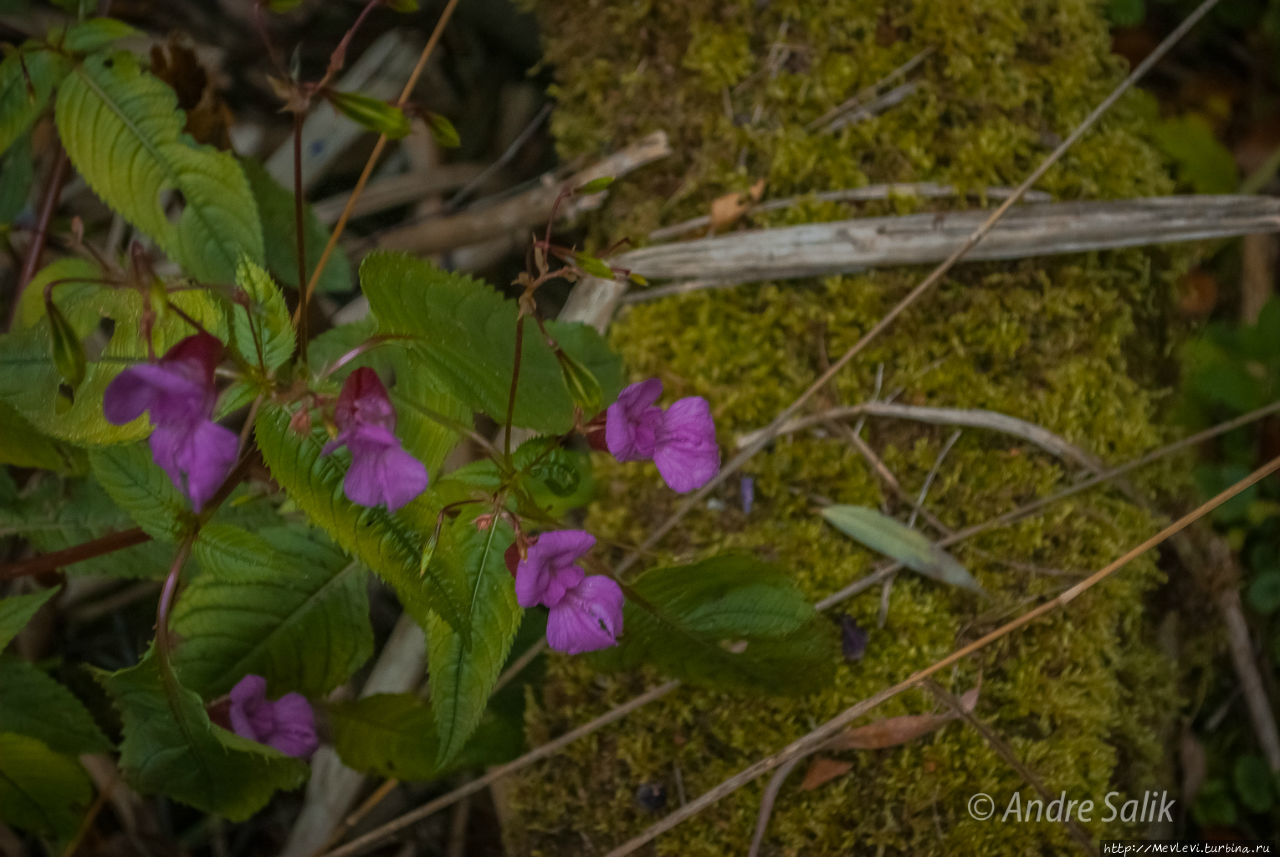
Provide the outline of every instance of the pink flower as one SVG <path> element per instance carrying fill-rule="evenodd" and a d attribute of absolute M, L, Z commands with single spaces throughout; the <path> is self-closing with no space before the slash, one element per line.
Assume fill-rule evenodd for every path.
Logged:
<path fill-rule="evenodd" d="M 660 379 L 653 378 L 627 387 L 607 410 L 605 431 L 607 448 L 619 461 L 652 459 L 668 486 L 681 494 L 704 486 L 719 471 L 720 455 L 715 440 L 715 427 L 707 401 L 699 396 L 677 400 L 665 412 L 655 404 L 663 389 Z"/>
<path fill-rule="evenodd" d="M 352 463 L 344 481 L 344 493 L 351 502 L 370 507 L 384 505 L 392 512 L 411 501 L 427 487 L 428 475 L 424 465 L 402 448 L 394 433 L 396 415 L 385 388 L 375 372 L 368 368 L 358 368 L 347 377 L 335 408 L 335 421 L 340 433 L 321 451 L 324 456 L 345 445 L 351 451 Z"/>
<path fill-rule="evenodd" d="M 242 737 L 271 746 L 289 756 L 305 758 L 314 752 L 318 745 L 312 708 L 305 698 L 297 693 L 288 693 L 273 702 L 266 698 L 267 680 L 261 676 L 250 674 L 240 680 L 231 691 L 229 716 L 233 731 Z"/>
<path fill-rule="evenodd" d="M 550 608 L 547 624 L 547 641 L 552 648 L 572 655 L 617 645 L 616 637 L 622 631 L 624 595 L 618 583 L 605 575 L 586 576 L 576 585 L 566 591 L 562 599 Z"/>
<path fill-rule="evenodd" d="M 154 427 L 149 443 L 154 459 L 178 488 L 186 493 L 197 510 L 212 496 L 231 470 L 236 457 L 238 441 L 234 432 L 211 420 L 217 396 L 213 373 L 223 354 L 223 344 L 209 334 L 201 333 L 178 342 L 157 363 L 139 364 L 124 370 L 109 384 L 104 394 L 103 407 L 105 419 L 116 425 L 127 424 L 147 412 Z"/>
<path fill-rule="evenodd" d="M 552 648 L 572 655 L 615 645 L 623 624 L 622 609 L 624 598 L 621 588 L 614 580 L 602 575 L 587 576 L 577 561 L 594 546 L 596 540 L 591 534 L 577 529 L 542 533 L 528 548 L 526 558 L 517 564 L 515 586 L 518 604 L 526 608 L 541 604 L 549 608 L 546 639 Z"/>

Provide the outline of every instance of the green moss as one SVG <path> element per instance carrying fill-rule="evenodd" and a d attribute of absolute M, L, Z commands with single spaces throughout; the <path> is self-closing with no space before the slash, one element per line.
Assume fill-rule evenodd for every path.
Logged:
<path fill-rule="evenodd" d="M 940 181 L 971 190 L 1017 183 L 1112 87 L 1124 70 L 1111 54 L 1099 2 L 896 0 L 701 0 L 583 4 L 540 0 L 548 57 L 557 69 L 555 130 L 565 156 L 594 155 L 661 127 L 672 137 L 674 156 L 617 185 L 611 205 L 590 225 L 600 238 L 641 237 L 658 225 L 703 213 L 715 196 L 765 177 L 772 197 L 878 182 Z M 800 700 L 734 696 L 684 688 L 525 774 L 512 793 L 518 823 L 508 831 L 513 854 L 601 852 L 654 822 L 632 799 L 637 785 L 657 780 L 697 795 L 847 707 L 997 626 L 1117 556 L 1157 526 L 1150 515 L 1109 490 L 1059 503 L 1043 515 L 978 537 L 954 549 L 994 597 L 987 603 L 912 576 L 897 579 L 883 630 L 875 591 L 841 606 L 873 633 L 865 659 L 842 667 L 829 690 Z M 884 390 L 909 403 L 997 410 L 1040 424 L 1113 463 L 1133 457 L 1160 443 L 1160 385 L 1170 337 L 1170 286 L 1185 254 L 1128 251 L 960 267 L 918 307 L 904 315 L 831 385 L 829 402 L 867 399 L 882 366 Z M 1158 653 L 1142 601 L 1161 576 L 1148 556 L 1054 615 L 999 642 L 940 678 L 955 693 L 983 684 L 978 711 L 1052 791 L 1080 798 L 1160 786 L 1167 774 L 1162 755 L 1176 701 L 1171 666 Z M 711 401 L 726 449 L 739 433 L 764 425 L 903 296 L 922 272 L 900 269 L 803 282 L 748 285 L 630 306 L 611 331 L 636 377 L 660 375 L 669 396 L 702 395 Z M 814 792 L 785 788 L 773 816 L 764 854 L 1056 854 L 1074 849 L 1061 825 L 1005 826 L 971 820 L 964 805 L 977 790 L 1002 798 L 1031 791 L 974 730 L 955 723 L 932 736 L 892 750 L 845 755 L 855 769 Z M 813 512 L 818 497 L 900 511 L 863 459 L 837 436 L 807 431 L 781 439 L 748 463 L 758 501 L 749 516 L 740 511 L 735 480 L 664 540 L 663 551 L 686 559 L 732 546 L 753 549 L 783 564 L 816 599 L 867 573 L 877 559 L 822 525 Z M 967 429 L 940 469 L 927 504 L 951 529 L 976 523 L 1059 489 L 1077 476 L 1071 467 L 1014 438 Z M 1169 191 L 1169 181 L 1140 133 L 1150 105 L 1136 95 L 1127 98 L 1046 177 L 1041 187 L 1062 198 L 1135 196 Z M 622 703 L 658 677 L 593 674 L 580 659 L 555 659 L 527 710 L 529 738 L 542 741 Z M 650 465 L 601 464 L 602 497 L 589 513 L 589 528 L 619 543 L 637 542 L 676 505 Z M 656 854 L 744 854 L 765 782 L 756 782 L 658 839 Z M 910 492 L 918 491 L 951 431 L 941 428 L 873 419 L 863 434 Z M 813 120 L 925 49 L 916 92 L 899 106 L 833 134 L 808 129 Z M 919 200 L 899 199 L 857 207 L 811 204 L 758 219 L 757 226 L 917 209 Z M 934 710 L 931 699 L 916 691 L 886 702 L 875 718 Z"/>

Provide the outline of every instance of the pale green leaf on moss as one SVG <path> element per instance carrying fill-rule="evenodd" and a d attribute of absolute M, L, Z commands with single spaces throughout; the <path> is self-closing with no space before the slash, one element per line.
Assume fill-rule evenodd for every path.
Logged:
<path fill-rule="evenodd" d="M 91 53 L 105 48 L 118 40 L 141 34 L 139 30 L 117 19 L 101 17 L 78 22 L 66 30 L 61 47 L 70 52 L 84 54 Z"/>
<path fill-rule="evenodd" d="M 0 401 L 0 464 L 9 464 L 21 467 L 37 468 L 61 472 L 70 472 L 83 468 L 83 456 L 78 450 L 44 435 L 6 403 Z"/>
<path fill-rule="evenodd" d="M 247 674 L 263 675 L 268 681 L 268 692 L 272 699 L 293 690 L 317 698 L 347 680 L 372 654 L 373 642 L 364 569 L 332 546 L 293 529 L 269 528 L 254 534 L 232 526 L 213 524 L 202 529 L 192 554 L 203 570 L 183 594 L 173 614 L 173 627 L 183 640 L 174 660 L 183 683 L 208 699 L 228 691 Z"/>
<path fill-rule="evenodd" d="M 723 555 L 690 565 L 659 568 L 648 571 L 625 591 L 624 625 L 618 648 L 604 650 L 592 656 L 600 666 L 613 669 L 648 663 L 681 680 L 713 686 L 780 693 L 800 693 L 822 688 L 829 679 L 838 656 L 833 626 L 821 618 L 793 582 L 779 570 L 750 556 Z"/>
<path fill-rule="evenodd" d="M 405 515 L 411 514 L 420 500 L 393 516 L 384 509 L 359 507 L 346 498 L 343 488 L 347 457 L 335 454 L 322 457 L 323 435 L 298 436 L 290 427 L 290 412 L 276 405 L 264 406 L 255 427 L 258 444 L 273 477 L 300 508 L 344 550 L 359 558 L 368 568 L 393 587 L 405 609 L 426 629 L 429 615 L 438 615 L 451 625 L 465 631 L 465 580 L 449 573 L 451 569 L 433 566 L 423 573 L 419 567 L 419 555 L 424 538 L 405 524 Z"/>
<path fill-rule="evenodd" d="M 1233 154 L 1217 137 L 1208 122 L 1201 116 L 1191 113 L 1163 120 L 1152 129 L 1152 135 L 1157 145 L 1176 165 L 1180 180 L 1189 186 L 1195 193 L 1210 194 L 1231 193 L 1237 191 L 1240 183 L 1239 173 Z"/>
<path fill-rule="evenodd" d="M 282 293 L 267 271 L 247 258 L 242 260 L 237 270 L 236 282 L 248 303 L 233 302 L 231 309 L 231 344 L 250 365 L 258 365 L 271 373 L 290 358 L 295 348 L 295 334 L 290 314 Z"/>
<path fill-rule="evenodd" d="M 266 243 L 266 267 L 280 283 L 293 288 L 298 288 L 298 272 L 295 210 L 293 192 L 275 181 L 263 166 L 251 158 L 241 158 L 240 162 L 257 204 L 264 234 L 270 238 Z M 317 290 L 324 292 L 346 292 L 352 289 L 351 262 L 340 244 L 333 251 L 317 284 Z M 309 277 L 316 267 L 330 236 L 330 230 L 320 222 L 309 204 L 304 206 L 304 249 Z"/>
<path fill-rule="evenodd" d="M 487 703 L 520 624 L 522 611 L 515 599 L 513 582 L 504 560 L 504 553 L 515 538 L 506 522 L 496 521 L 483 531 L 476 528 L 474 516 L 461 516 L 446 528 L 430 565 L 453 566 L 467 580 L 466 625 L 470 633 L 463 635 L 436 618 L 428 625 L 428 666 L 431 696 L 438 742 L 437 763 L 444 766 L 459 752 L 480 723 Z"/>
<path fill-rule="evenodd" d="M 254 198 L 240 166 L 232 155 L 195 143 L 183 133 L 183 116 L 172 88 L 142 68 L 137 58 L 126 52 L 92 55 L 76 66 L 59 90 L 55 115 L 62 142 L 73 165 L 106 203 L 147 234 L 192 277 L 201 281 L 231 283 L 242 255 L 260 264 L 265 258 L 263 235 Z"/>
<path fill-rule="evenodd" d="M 93 450 L 90 454 L 90 466 L 95 479 L 118 506 L 126 511 L 141 528 L 154 538 L 162 541 L 177 542 L 194 527 L 194 517 L 187 501 L 167 475 L 154 461 L 148 444 L 140 442 Z"/>
<path fill-rule="evenodd" d="M 411 694 L 376 694 L 357 700 L 345 700 L 331 703 L 326 707 L 335 750 L 346 765 L 361 772 L 401 780 L 423 780 L 432 778 L 438 771 L 436 763 L 439 746 L 433 713 L 430 706 Z"/>
<path fill-rule="evenodd" d="M 92 793 L 89 777 L 74 759 L 56 752 L 35 738 L 11 733 L 0 733 L 0 819 L 16 828 L 44 835 L 69 837 L 76 831 Z"/>
<path fill-rule="evenodd" d="M 74 755 L 107 752 L 112 746 L 81 702 L 67 688 L 32 664 L 18 659 L 0 658 L 0 732 L 11 732 L 38 739 L 56 751 Z"/>
<path fill-rule="evenodd" d="M 505 421 L 515 347 L 516 306 L 486 284 L 405 255 L 381 252 L 367 256 L 361 266 L 361 283 L 381 332 L 411 337 L 410 347 L 430 371 L 458 398 L 499 421 Z M 573 425 L 574 403 L 554 354 L 531 322 L 525 332 L 514 424 L 547 433 L 563 433 Z M 612 402 L 622 385 L 621 363 L 595 331 L 585 325 L 549 322 L 548 331 L 564 350 L 595 375 L 605 402 Z"/>
<path fill-rule="evenodd" d="M 35 614 L 41 606 L 58 592 L 59 588 L 52 588 L 29 594 L 12 596 L 0 599 L 0 650 L 1 652 Z"/>
<path fill-rule="evenodd" d="M 149 359 L 141 335 L 143 296 L 133 289 L 114 288 L 94 282 L 104 275 L 94 263 L 78 258 L 64 258 L 43 269 L 25 291 L 14 330 L 0 336 L 0 399 L 8 402 L 39 431 L 53 438 L 83 445 L 105 445 L 143 438 L 150 429 L 146 415 L 122 427 L 108 423 L 102 413 L 103 394 L 111 381 L 130 364 Z M 90 353 L 84 382 L 78 387 L 70 407 L 59 406 L 60 377 L 51 357 L 51 335 L 42 297 L 44 283 L 65 280 L 53 290 L 59 307 L 81 340 L 101 343 L 105 318 L 110 320 L 110 336 L 98 354 Z M 225 311 L 207 291 L 195 289 L 171 293 L 168 299 L 216 336 L 225 337 Z M 153 328 L 155 352 L 163 353 L 193 330 L 173 312 Z"/>
<path fill-rule="evenodd" d="M 152 651 L 136 666 L 99 677 L 113 697 L 123 721 L 120 764 L 127 781 L 142 794 L 162 794 L 201 810 L 241 822 L 261 809 L 278 789 L 294 789 L 306 779 L 308 768 L 304 762 L 213 725 L 198 694 L 173 681 L 164 680 Z"/>
<path fill-rule="evenodd" d="M 834 527 L 862 544 L 899 562 L 908 568 L 937 581 L 967 589 L 982 594 L 983 590 L 968 570 L 945 551 L 935 546 L 922 534 L 891 517 L 871 508 L 843 505 L 833 505 L 822 509 L 823 518 Z"/>
<path fill-rule="evenodd" d="M 68 72 L 69 62 L 62 56 L 52 51 L 35 47 L 29 43 L 13 51 L 8 52 L 0 63 L 0 154 L 4 153 L 32 124 L 45 108 L 54 89 Z"/>

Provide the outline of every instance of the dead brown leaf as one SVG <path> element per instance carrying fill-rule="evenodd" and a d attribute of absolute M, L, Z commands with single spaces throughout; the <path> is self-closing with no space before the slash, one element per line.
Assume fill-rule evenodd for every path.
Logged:
<path fill-rule="evenodd" d="M 853 763 L 824 757 L 817 757 L 812 760 L 801 786 L 802 790 L 812 790 L 846 773 L 853 767 Z"/>
<path fill-rule="evenodd" d="M 732 192 L 718 197 L 711 202 L 709 232 L 713 234 L 733 225 L 745 215 L 755 203 L 761 199 L 765 186 L 765 179 L 758 179 L 746 193 Z"/>
<path fill-rule="evenodd" d="M 222 99 L 209 75 L 201 64 L 194 50 L 182 43 L 176 35 L 171 35 L 165 46 L 154 45 L 151 49 L 151 72 L 171 86 L 178 96 L 179 106 L 186 114 L 186 130 L 195 140 L 224 149 L 230 149 L 229 128 L 233 120 L 230 109 Z"/>
<path fill-rule="evenodd" d="M 847 730 L 837 735 L 823 746 L 829 750 L 868 750 L 883 749 L 903 744 L 928 734 L 960 716 L 956 711 L 941 714 L 919 715 L 906 715 L 887 719 Z M 966 712 L 971 712 L 976 705 L 979 689 L 975 687 L 959 698 Z"/>

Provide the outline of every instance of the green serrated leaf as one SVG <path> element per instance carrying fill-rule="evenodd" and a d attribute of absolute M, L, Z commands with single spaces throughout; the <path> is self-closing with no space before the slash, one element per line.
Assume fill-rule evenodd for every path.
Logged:
<path fill-rule="evenodd" d="M 269 374 L 289 360 L 295 349 L 296 341 L 290 313 L 281 292 L 266 270 L 245 258 L 237 269 L 236 283 L 248 299 L 248 306 L 238 303 L 233 304 L 230 328 L 232 346 L 251 364 L 260 364 Z"/>
<path fill-rule="evenodd" d="M 167 84 L 143 70 L 135 56 L 124 52 L 91 55 L 75 68 L 59 90 L 55 116 L 61 139 L 72 162 L 97 195 L 150 237 L 192 277 L 207 282 L 232 282 L 242 255 L 261 265 L 265 259 L 264 241 L 255 201 L 240 166 L 231 154 L 197 144 L 182 132 L 184 119 L 174 92 Z M 171 216 L 164 203 L 172 190 L 181 195 L 171 203 L 181 211 Z"/>
<path fill-rule="evenodd" d="M 442 271 L 430 263 L 400 254 L 380 252 L 368 255 L 361 266 L 361 283 L 381 332 L 413 337 L 407 344 L 422 365 L 422 371 L 430 373 L 457 398 L 501 422 L 505 421 L 514 353 L 516 303 L 502 298 L 488 285 L 459 274 Z M 553 353 L 541 336 L 526 331 L 514 423 L 544 433 L 561 434 L 573 427 L 574 403 Z M 613 402 L 622 385 L 621 362 L 595 330 L 585 325 L 549 322 L 546 326 L 559 345 L 596 376 L 605 402 Z"/>
<path fill-rule="evenodd" d="M 0 153 L 4 153 L 31 125 L 44 110 L 54 89 L 68 72 L 70 64 L 64 57 L 52 51 L 38 48 L 29 43 L 7 54 L 0 63 Z"/>
<path fill-rule="evenodd" d="M 163 678 L 151 651 L 137 666 L 99 677 L 114 699 L 124 721 L 120 763 L 127 781 L 142 794 L 162 794 L 206 812 L 217 814 L 239 822 L 258 812 L 278 789 L 294 789 L 305 780 L 308 770 L 306 763 L 212 725 L 198 694 Z"/>
<path fill-rule="evenodd" d="M 241 158 L 240 163 L 257 203 L 264 233 L 272 239 L 266 242 L 266 267 L 279 282 L 291 288 L 298 288 L 298 274 L 295 207 L 293 193 L 275 181 L 262 165 L 250 158 Z M 319 292 L 346 292 L 352 290 L 351 262 L 340 244 L 333 251 L 316 285 Z M 331 233 L 316 217 L 310 205 L 304 205 L 304 247 L 308 272 L 314 271 Z"/>
<path fill-rule="evenodd" d="M 34 738 L 8 733 L 0 733 L 0 819 L 13 826 L 40 834 L 69 837 L 77 830 L 85 807 L 91 798 L 92 790 L 88 776 L 75 760 L 56 752 Z"/>
<path fill-rule="evenodd" d="M 176 668 L 184 684 L 207 698 L 226 692 L 247 673 L 266 676 L 272 698 L 293 691 L 316 698 L 347 680 L 373 653 L 365 570 L 329 544 L 311 539 L 294 529 L 263 529 L 258 535 L 223 524 L 203 527 L 192 554 L 204 571 L 185 591 L 174 612 L 173 629 L 184 639 L 176 655 Z"/>
<path fill-rule="evenodd" d="M 425 629 L 429 615 L 438 615 L 451 625 L 465 631 L 465 580 L 446 574 L 447 569 L 433 567 L 422 577 L 418 563 L 423 537 L 403 523 L 421 499 L 393 516 L 381 508 L 369 509 L 354 505 L 344 495 L 342 485 L 345 474 L 344 459 L 336 455 L 320 456 L 324 437 L 316 433 L 303 438 L 290 431 L 290 413 L 277 405 L 264 406 L 255 427 L 258 444 L 271 473 L 296 504 L 343 549 L 359 558 L 366 566 L 394 588 L 404 607 Z"/>
<path fill-rule="evenodd" d="M 334 749 L 346 765 L 361 772 L 407 781 L 431 779 L 439 772 L 436 763 L 439 745 L 435 729 L 435 720 L 431 708 L 412 694 L 376 694 L 357 700 L 348 700 L 330 703 L 327 708 Z"/>
<path fill-rule="evenodd" d="M 194 519 L 187 501 L 167 475 L 154 461 L 147 443 L 137 443 L 94 450 L 90 454 L 90 468 L 96 480 L 116 504 L 126 511 L 140 527 L 155 539 L 173 543 L 181 540 L 194 527 Z"/>
<path fill-rule="evenodd" d="M 632 667 L 647 662 L 682 680 L 714 686 L 784 693 L 804 693 L 825 685 L 839 657 L 834 629 L 824 622 L 788 577 L 775 568 L 750 556 L 724 555 L 690 565 L 654 569 L 641 576 L 630 589 L 624 609 L 624 627 L 619 646 L 591 656 L 602 668 Z"/>
<path fill-rule="evenodd" d="M 512 578 L 504 563 L 504 553 L 515 539 L 508 524 L 499 520 L 483 531 L 476 529 L 474 517 L 463 515 L 447 527 L 432 558 L 432 565 L 451 565 L 464 575 L 469 587 L 465 622 L 469 632 L 465 637 L 438 618 L 428 625 L 428 670 L 438 743 L 437 764 L 444 765 L 459 753 L 482 719 L 487 703 L 521 621 L 522 611 L 516 601 Z"/>
<path fill-rule="evenodd" d="M 33 665 L 21 660 L 0 658 L 0 731 L 20 734 L 40 740 L 55 751 L 74 755 L 109 751 L 112 745 L 98 727 L 84 705 L 65 687 Z"/>
<path fill-rule="evenodd" d="M 95 264 L 79 258 L 65 258 L 43 269 L 25 291 L 14 331 L 0 336 L 0 400 L 6 401 L 38 430 L 53 438 L 83 445 L 106 445 L 138 439 L 149 432 L 146 416 L 123 427 L 108 423 L 102 413 L 102 400 L 106 387 L 127 365 L 149 359 L 141 335 L 143 298 L 136 290 L 113 288 L 93 282 L 104 275 Z M 61 380 L 50 356 L 52 345 L 49 323 L 44 314 L 43 286 L 54 280 L 65 280 L 53 290 L 59 306 L 81 341 L 100 336 L 104 318 L 112 321 L 110 338 L 96 359 L 88 361 L 85 377 L 69 410 L 59 410 L 55 398 Z M 171 301 L 216 336 L 225 337 L 225 311 L 205 290 L 189 290 L 170 294 Z M 157 353 L 162 353 L 192 331 L 175 313 L 154 328 L 153 339 Z"/>
<path fill-rule="evenodd" d="M 899 562 L 908 568 L 937 581 L 985 594 L 973 576 L 958 562 L 946 552 L 934 546 L 923 534 L 876 510 L 864 507 L 833 505 L 823 509 L 822 514 L 828 523 L 862 544 Z"/>
<path fill-rule="evenodd" d="M 58 592 L 58 587 L 33 593 L 0 599 L 0 651 L 2 651 L 35 614 L 40 607 Z"/>
<path fill-rule="evenodd" d="M 353 92 L 342 92 L 335 90 L 326 90 L 324 95 L 334 108 L 363 127 L 393 139 L 400 139 L 408 135 L 410 128 L 410 122 L 403 110 L 380 99 Z"/>
<path fill-rule="evenodd" d="M 1232 770 L 1232 782 L 1241 801 L 1252 813 L 1265 813 L 1273 806 L 1274 800 L 1271 770 L 1262 758 L 1254 755 L 1244 755 L 1236 760 Z"/>
<path fill-rule="evenodd" d="M 139 30 L 119 20 L 110 18 L 94 18 L 71 25 L 66 31 L 62 44 L 66 51 L 83 54 L 92 53 L 108 47 L 118 40 L 141 34 Z"/>

